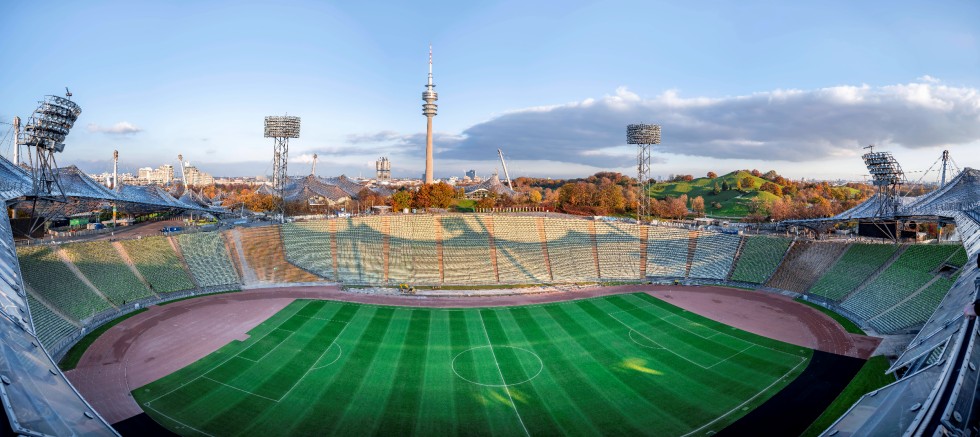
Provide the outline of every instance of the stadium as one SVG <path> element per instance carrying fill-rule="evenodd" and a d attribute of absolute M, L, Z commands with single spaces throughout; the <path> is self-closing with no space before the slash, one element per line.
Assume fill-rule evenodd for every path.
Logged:
<path fill-rule="evenodd" d="M 166 430 L 183 435 L 364 433 L 629 434 L 689 435 L 740 434 L 764 428 L 778 434 L 800 434 L 842 390 L 888 334 L 908 334 L 889 370 L 899 378 L 864 397 L 823 431 L 827 435 L 884 435 L 966 431 L 974 427 L 976 320 L 962 315 L 976 291 L 980 185 L 978 172 L 968 168 L 937 191 L 903 201 L 894 217 L 942 220 L 954 225 L 959 239 L 949 243 L 917 244 L 739 234 L 717 227 L 675 222 L 641 224 L 548 214 L 401 214 L 301 219 L 280 224 L 77 243 L 14 245 L 10 221 L 4 217 L 3 402 L 11 430 L 22 435 L 115 434 Z M 208 211 L 160 193 L 154 203 L 100 186 L 79 172 L 64 171 L 60 183 L 73 202 L 113 201 L 151 210 Z M 73 369 L 62 373 L 56 364 L 83 335 L 102 326 L 113 326 L 90 345 Z M 877 196 L 831 220 L 783 224 L 816 228 L 827 222 L 874 218 L 884 198 Z M 10 199 L 27 194 L 31 174 L 3 159 L 4 178 Z M 833 309 L 879 337 L 850 333 L 824 314 L 792 299 L 801 297 Z"/>
<path fill-rule="evenodd" d="M 947 48 L 976 52 L 975 19 L 942 6 L 716 4 L 713 13 L 663 3 L 544 5 L 452 4 L 453 8 L 298 1 L 283 5 L 236 2 L 210 4 L 9 6 L 4 27 L 30 62 L 20 61 L 0 83 L 13 112 L 49 84 L 78 79 L 77 94 L 45 95 L 28 118 L 0 113 L 9 128 L 0 140 L 0 194 L 5 206 L 0 233 L 0 436 L 339 435 L 971 436 L 980 433 L 980 326 L 980 169 L 958 167 L 948 153 L 980 145 L 980 93 L 969 85 L 978 59 L 952 52 L 967 72 L 946 82 L 916 68 L 943 64 Z M 432 126 L 438 110 L 430 42 L 422 109 L 427 125 L 402 121 L 400 67 L 415 68 L 421 57 L 399 53 L 434 33 L 454 57 L 442 104 L 453 111 L 442 132 Z M 712 170 L 745 162 L 785 165 L 798 179 L 748 169 L 719 176 Z M 933 31 L 915 31 L 914 41 L 879 36 L 898 24 L 890 12 Z M 948 150 L 916 181 L 919 161 L 940 147 Z M 917 167 L 907 175 L 889 148 L 899 147 Z M 597 100 L 591 85 L 616 80 L 615 92 Z M 900 74 L 920 76 L 910 84 L 870 86 Z M 726 97 L 681 97 L 683 86 Z M 798 90 L 828 80 L 863 84 Z M 923 179 L 940 162 L 942 175 L 934 184 Z M 165 155 L 180 164 L 143 167 Z M 83 102 L 94 116 L 78 128 Z M 854 15 L 859 32 L 839 24 Z M 617 83 L 639 84 L 646 97 Z M 653 171 L 705 173 L 659 176 Z"/>

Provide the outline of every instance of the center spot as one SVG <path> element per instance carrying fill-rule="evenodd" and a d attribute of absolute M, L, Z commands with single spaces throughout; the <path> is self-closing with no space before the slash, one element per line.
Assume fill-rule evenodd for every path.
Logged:
<path fill-rule="evenodd" d="M 538 355 L 531 351 L 523 348 L 497 345 L 499 346 L 482 346 L 469 349 L 462 352 L 455 356 L 452 363 L 452 368 L 455 374 L 462 379 L 475 384 L 492 387 L 500 387 L 511 386 L 528 382 L 537 376 L 543 369 L 543 362 Z"/>

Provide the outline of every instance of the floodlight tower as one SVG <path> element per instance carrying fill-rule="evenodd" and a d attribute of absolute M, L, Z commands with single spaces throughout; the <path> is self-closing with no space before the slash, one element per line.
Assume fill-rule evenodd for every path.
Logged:
<path fill-rule="evenodd" d="M 642 221 L 642 217 L 651 214 L 649 192 L 651 176 L 651 146 L 661 143 L 661 126 L 652 124 L 631 124 L 627 126 L 627 143 L 637 145 L 637 165 L 638 171 L 637 182 L 639 191 L 638 201 L 637 218 L 638 222 Z"/>
<path fill-rule="evenodd" d="M 17 146 L 24 145 L 28 147 L 28 155 L 32 172 L 32 192 L 26 197 L 36 202 L 42 200 L 65 201 L 65 196 L 57 176 L 57 165 L 55 154 L 63 151 L 65 147 L 64 141 L 81 112 L 81 107 L 69 99 L 72 94 L 66 93 L 67 98 L 51 95 L 46 96 L 28 120 L 23 131 L 18 135 Z"/>
<path fill-rule="evenodd" d="M 433 133 L 432 126 L 433 117 L 437 114 L 437 104 L 438 96 L 434 89 L 432 70 L 432 48 L 430 44 L 429 51 L 429 64 L 428 81 L 424 92 L 422 98 L 425 102 L 423 106 L 423 114 L 427 119 L 426 148 L 426 162 L 424 178 L 426 184 L 430 184 L 434 182 L 433 177 L 433 144 L 432 137 Z"/>
<path fill-rule="evenodd" d="M 899 194 L 901 185 L 905 183 L 905 175 L 900 165 L 890 152 L 873 152 L 874 144 L 864 147 L 870 151 L 862 156 L 862 157 L 872 177 L 872 182 L 876 189 L 876 194 L 879 202 L 875 217 L 895 216 L 899 206 Z"/>
<path fill-rule="evenodd" d="M 280 214 L 280 221 L 285 222 L 285 190 L 287 182 L 288 140 L 292 138 L 298 138 L 300 134 L 300 117 L 290 116 L 266 116 L 265 121 L 264 138 L 274 138 L 274 155 L 272 188 L 276 197 L 274 210 Z"/>

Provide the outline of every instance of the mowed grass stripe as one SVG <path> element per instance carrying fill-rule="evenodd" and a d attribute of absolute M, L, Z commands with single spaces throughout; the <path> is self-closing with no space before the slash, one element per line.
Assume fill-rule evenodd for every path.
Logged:
<path fill-rule="evenodd" d="M 499 368 L 486 333 L 485 323 L 479 309 L 461 312 L 467 327 L 469 347 L 460 351 L 459 359 L 455 361 L 457 371 L 472 372 L 467 375 L 473 382 L 466 388 L 476 393 L 475 399 L 482 405 L 488 419 L 490 432 L 497 435 L 506 435 L 510 436 L 525 435 L 525 426 L 515 410 L 509 393 L 504 385 Z"/>
<path fill-rule="evenodd" d="M 424 372 L 420 372 L 428 362 L 429 338 L 432 311 L 410 311 L 407 331 L 400 345 L 400 352 L 394 374 L 393 388 L 389 392 L 381 416 L 381 422 L 373 429 L 373 434 L 384 435 L 397 435 L 414 428 L 415 424 L 427 418 L 417 416 L 417 407 L 421 400 L 423 389 L 426 385 Z"/>
<path fill-rule="evenodd" d="M 483 407 L 488 401 L 488 397 L 484 394 L 485 388 L 469 381 L 464 381 L 455 385 L 459 389 L 452 393 L 454 404 L 455 422 L 458 426 L 457 431 L 461 434 L 466 432 L 464 427 L 476 430 L 489 430 L 491 421 L 489 409 Z M 470 329 L 464 311 L 447 311 L 449 323 L 451 362 L 452 377 L 456 377 L 457 369 L 465 371 L 476 366 L 472 361 L 473 356 L 462 353 L 474 347 L 474 344 L 485 345 L 484 341 L 477 343 L 471 338 L 473 334 Z M 482 338 L 482 327 L 477 327 L 479 334 Z"/>
<path fill-rule="evenodd" d="M 403 350 L 401 346 L 405 341 L 410 322 L 411 309 L 396 308 L 390 316 L 390 321 L 385 331 L 372 340 L 378 341 L 381 346 L 369 364 L 364 377 L 351 401 L 344 405 L 344 413 L 329 433 L 335 435 L 374 435 L 373 431 L 383 419 L 379 413 L 383 411 L 385 402 L 401 381 L 397 381 L 397 367 L 399 358 Z M 414 385 L 419 385 L 418 381 L 413 378 L 403 383 Z"/>
<path fill-rule="evenodd" d="M 462 389 L 456 386 L 457 384 L 472 385 L 456 377 L 452 370 L 451 363 L 454 355 L 451 348 L 449 311 L 426 311 L 430 316 L 428 338 L 428 347 L 425 347 L 427 360 L 425 366 L 419 370 L 423 375 L 424 390 L 421 391 L 414 431 L 415 435 L 454 435 L 462 433 L 456 427 L 469 425 L 457 423 L 455 397 L 451 395 Z"/>

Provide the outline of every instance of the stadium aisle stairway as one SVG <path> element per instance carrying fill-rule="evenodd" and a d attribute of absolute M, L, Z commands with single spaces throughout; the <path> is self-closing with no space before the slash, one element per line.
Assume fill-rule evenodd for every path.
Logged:
<path fill-rule="evenodd" d="M 122 245 L 139 272 L 157 293 L 169 293 L 191 289 L 195 287 L 183 266 L 173 247 L 167 237 L 147 237 L 139 239 L 122 241 Z"/>
<path fill-rule="evenodd" d="M 112 308 L 110 304 L 87 285 L 67 266 L 51 247 L 43 246 L 20 246 L 17 251 L 25 283 L 44 298 L 48 302 L 56 307 L 61 313 L 80 321 Z"/>
<path fill-rule="evenodd" d="M 153 294 L 135 274 L 113 245 L 107 241 L 97 241 L 93 242 L 66 244 L 61 247 L 71 261 L 86 278 L 104 295 L 115 305 L 121 305 L 136 300 L 153 296 Z"/>

